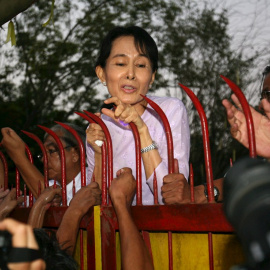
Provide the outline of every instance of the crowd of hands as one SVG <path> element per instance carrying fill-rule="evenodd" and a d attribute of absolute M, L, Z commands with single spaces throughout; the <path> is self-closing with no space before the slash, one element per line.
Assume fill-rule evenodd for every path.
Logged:
<path fill-rule="evenodd" d="M 0 230 L 8 230 L 12 235 L 13 247 L 24 247 L 38 249 L 37 243 L 33 234 L 32 228 L 42 228 L 44 217 L 47 210 L 52 206 L 61 206 L 61 187 L 51 187 L 44 189 L 34 204 L 29 215 L 28 224 L 24 224 L 7 217 L 17 205 L 21 205 L 24 200 L 22 196 L 16 198 L 16 188 L 4 190 L 0 187 Z M 120 241 L 126 249 L 129 244 L 134 246 L 142 261 L 135 260 L 135 262 L 131 259 L 123 262 L 123 269 L 131 269 L 135 265 L 142 263 L 137 269 L 153 269 L 153 265 L 148 252 L 141 237 L 138 237 L 138 231 L 132 219 L 130 212 L 130 207 L 135 194 L 136 186 L 136 182 L 129 168 L 123 168 L 117 172 L 116 176 L 113 180 L 109 189 L 109 194 L 118 219 L 120 230 L 134 237 L 130 243 L 125 238 Z M 101 204 L 101 191 L 97 183 L 94 182 L 78 190 L 71 201 L 64 215 L 60 225 L 57 231 L 57 238 L 59 243 L 63 243 L 62 248 L 66 249 L 69 254 L 73 254 L 79 226 L 80 220 L 89 210 L 92 206 Z M 257 154 L 268 159 L 270 156 L 270 103 L 266 100 L 262 100 L 262 105 L 264 109 L 264 115 L 250 107 L 253 119 L 256 142 L 256 146 Z M 163 199 L 166 204 L 190 203 L 190 189 L 188 183 L 178 171 L 177 162 L 175 164 L 175 173 L 165 177 L 162 192 Z M 223 100 L 223 104 L 226 110 L 231 133 L 233 137 L 246 147 L 249 147 L 247 128 L 245 117 L 240 103 L 236 96 L 232 94 L 232 99 L 234 104 L 227 100 Z M 45 265 L 44 260 L 40 259 L 33 262 L 9 265 L 9 269 L 45 269 Z M 195 202 L 205 202 L 204 199 L 195 200 Z M 202 192 L 198 188 L 198 194 Z M 132 256 L 129 258 L 136 258 Z"/>
<path fill-rule="evenodd" d="M 136 183 L 130 168 L 123 168 L 117 172 L 116 177 L 112 182 L 109 190 L 109 194 L 119 222 L 120 234 L 128 235 L 128 239 L 124 236 L 121 242 L 127 253 L 126 258 L 122 261 L 123 265 L 123 269 L 153 269 L 153 265 L 148 251 L 132 219 L 130 211 L 130 207 L 134 197 L 136 188 Z M 42 228 L 45 214 L 48 209 L 52 206 L 60 206 L 62 193 L 61 187 L 52 187 L 45 188 L 34 204 L 30 212 L 27 225 L 6 217 L 7 217 L 17 205 L 21 205 L 25 199 L 21 196 L 16 199 L 16 188 L 4 190 L 0 188 L 0 221 L 0 230 L 8 230 L 12 235 L 12 241 L 13 247 L 23 247 L 27 248 L 38 249 L 37 243 L 33 234 L 32 228 Z M 65 212 L 60 225 L 56 233 L 57 239 L 61 246 L 68 254 L 72 255 L 74 251 L 80 222 L 82 218 L 89 210 L 92 206 L 101 204 L 101 190 L 96 182 L 93 182 L 88 185 L 78 190 L 71 201 L 69 206 Z M 8 265 L 9 269 L 46 269 L 45 263 L 41 258 L 32 262 L 16 263 L 18 264 L 11 263 Z M 129 253 L 129 249 L 134 254 Z"/>

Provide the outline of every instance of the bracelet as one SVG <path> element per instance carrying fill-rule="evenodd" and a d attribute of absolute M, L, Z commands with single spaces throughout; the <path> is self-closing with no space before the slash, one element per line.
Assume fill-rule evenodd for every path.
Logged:
<path fill-rule="evenodd" d="M 141 153 L 145 153 L 155 149 L 158 149 L 157 145 L 155 141 L 152 141 L 152 144 L 146 147 L 141 149 Z"/>

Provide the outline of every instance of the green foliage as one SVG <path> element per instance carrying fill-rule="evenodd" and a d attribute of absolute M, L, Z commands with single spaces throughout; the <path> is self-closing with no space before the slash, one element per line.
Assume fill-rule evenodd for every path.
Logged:
<path fill-rule="evenodd" d="M 163 1 L 158 0 L 148 1 L 140 0 L 136 1 L 110 0 L 82 0 L 78 1 L 64 0 L 55 2 L 54 13 L 54 25 L 50 24 L 46 27 L 41 26 L 48 18 L 51 7 L 50 2 L 39 1 L 15 20 L 17 40 L 17 47 L 6 54 L 6 65 L 2 68 L 0 78 L 1 126 L 11 125 L 15 130 L 24 129 L 37 131 L 36 125 L 40 124 L 48 126 L 53 125 L 53 120 L 83 122 L 74 115 L 74 111 L 81 111 L 85 109 L 93 112 L 97 111 L 101 103 L 97 96 L 99 83 L 95 74 L 94 66 L 100 42 L 109 29 L 117 25 L 135 24 L 144 27 L 154 38 L 158 45 L 160 53 L 159 69 L 154 89 L 163 89 L 168 95 L 174 91 L 178 92 L 187 108 L 190 119 L 192 136 L 191 143 L 191 162 L 193 163 L 195 179 L 197 183 L 204 180 L 204 162 L 200 121 L 196 111 L 186 95 L 181 92 L 178 82 L 185 84 L 195 92 L 205 109 L 208 121 L 214 172 L 214 177 L 220 177 L 228 164 L 234 148 L 239 156 L 244 152 L 237 143 L 233 143 L 226 126 L 226 116 L 220 101 L 225 97 L 229 97 L 230 93 L 227 85 L 220 79 L 219 74 L 223 74 L 239 84 L 244 89 L 250 81 L 247 75 L 253 64 L 256 54 L 248 59 L 244 59 L 242 55 L 231 50 L 231 39 L 227 34 L 228 22 L 226 9 L 219 13 L 211 9 L 200 10 L 194 1 L 175 0 Z"/>

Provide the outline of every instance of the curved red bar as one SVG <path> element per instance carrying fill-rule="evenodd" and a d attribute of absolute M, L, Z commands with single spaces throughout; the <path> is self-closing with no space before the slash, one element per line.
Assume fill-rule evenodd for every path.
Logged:
<path fill-rule="evenodd" d="M 174 164 L 173 141 L 172 134 L 169 122 L 166 115 L 165 114 L 162 110 L 155 102 L 143 95 L 141 95 L 150 105 L 159 115 L 163 123 L 166 135 L 167 142 L 168 148 L 168 170 L 169 174 L 174 173 Z"/>
<path fill-rule="evenodd" d="M 33 165 L 33 157 L 31 152 L 27 144 L 25 144 L 25 147 L 28 158 L 31 164 L 32 163 Z M 31 191 L 29 189 L 29 206 L 31 207 L 33 204 L 33 195 Z M 25 208 L 27 206 L 26 203 L 24 204 Z"/>
<path fill-rule="evenodd" d="M 252 115 L 250 110 L 249 105 L 243 93 L 239 87 L 233 82 L 224 76 L 222 75 L 219 76 L 228 84 L 228 85 L 235 94 L 239 100 L 243 109 L 243 111 L 245 115 L 247 126 L 248 137 L 249 145 L 249 154 L 251 158 L 255 158 L 256 156 L 256 148 L 255 137 L 253 121 Z"/>
<path fill-rule="evenodd" d="M 81 175 L 81 185 L 82 187 L 86 185 L 86 181 L 85 160 L 85 151 L 84 144 L 81 138 L 75 130 L 68 125 L 60 122 L 55 121 L 56 123 L 60 125 L 66 129 L 70 132 L 72 133 L 72 134 L 76 139 L 79 145 L 80 157 Z"/>
<path fill-rule="evenodd" d="M 38 127 L 42 129 L 47 133 L 53 137 L 56 142 L 58 146 L 61 159 L 61 169 L 62 187 L 62 204 L 63 206 L 67 206 L 66 186 L 66 171 L 65 154 L 64 149 L 61 141 L 54 131 L 44 126 L 38 125 Z"/>
<path fill-rule="evenodd" d="M 105 135 L 107 144 L 108 152 L 108 186 L 109 188 L 113 179 L 113 150 L 111 137 L 108 129 L 104 122 L 97 116 L 94 114 L 90 112 L 84 110 L 84 114 L 85 113 L 100 125 Z"/>
<path fill-rule="evenodd" d="M 17 170 L 17 166 L 15 170 L 15 174 L 16 190 L 16 198 L 17 200 L 20 196 L 20 174 L 18 168 Z"/>
<path fill-rule="evenodd" d="M 106 165 L 107 155 L 106 140 L 102 146 L 102 185 L 101 190 L 102 188 L 102 205 L 106 205 L 108 204 L 107 201 L 108 196 L 107 195 L 107 167 Z M 90 123 L 97 123 L 89 116 L 79 112 L 75 112 L 76 114 L 80 116 L 86 120 Z"/>
<path fill-rule="evenodd" d="M 137 127 L 136 126 L 134 123 L 129 123 L 133 133 L 135 141 L 136 159 L 136 181 L 137 185 L 136 196 L 136 204 L 138 205 L 142 205 L 142 181 L 141 162 L 141 147 L 140 138 Z"/>
<path fill-rule="evenodd" d="M 43 156 L 44 175 L 44 182 L 46 189 L 48 186 L 48 158 L 47 153 L 44 146 L 42 142 L 35 134 L 22 130 L 21 130 L 23 133 L 32 139 L 36 141 L 40 148 L 42 152 Z"/>
<path fill-rule="evenodd" d="M 194 176 L 192 163 L 190 163 L 190 186 L 191 198 L 191 202 L 194 203 Z"/>
<path fill-rule="evenodd" d="M 4 189 L 5 191 L 8 187 L 8 166 L 7 161 L 3 153 L 0 150 L 0 158 L 3 164 L 4 170 Z"/>
<path fill-rule="evenodd" d="M 199 114 L 200 119 L 202 128 L 203 139 L 204 151 L 205 162 L 206 176 L 207 184 L 208 198 L 208 202 L 214 202 L 213 178 L 212 166 L 211 157 L 210 147 L 209 136 L 207 119 L 205 113 L 201 104 L 199 100 L 195 94 L 187 87 L 179 83 L 180 87 L 186 92 L 192 101 L 197 110 Z"/>

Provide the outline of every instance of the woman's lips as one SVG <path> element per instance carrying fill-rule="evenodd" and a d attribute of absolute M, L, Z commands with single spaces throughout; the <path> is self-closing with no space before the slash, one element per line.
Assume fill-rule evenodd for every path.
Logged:
<path fill-rule="evenodd" d="M 136 88 L 130 85 L 124 85 L 120 88 L 125 92 L 128 93 L 132 93 L 136 91 Z"/>

